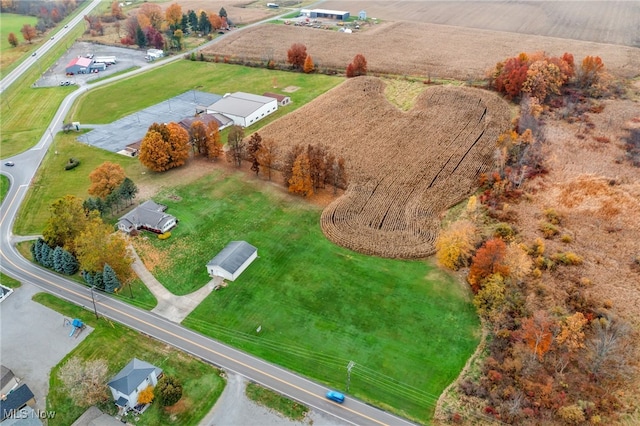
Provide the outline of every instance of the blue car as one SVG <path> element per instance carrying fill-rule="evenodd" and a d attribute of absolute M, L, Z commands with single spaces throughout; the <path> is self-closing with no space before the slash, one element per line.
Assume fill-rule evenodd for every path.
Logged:
<path fill-rule="evenodd" d="M 342 393 L 335 391 L 329 390 L 326 394 L 326 398 L 330 400 L 334 401 L 338 403 L 343 403 L 345 398 L 345 397 Z"/>

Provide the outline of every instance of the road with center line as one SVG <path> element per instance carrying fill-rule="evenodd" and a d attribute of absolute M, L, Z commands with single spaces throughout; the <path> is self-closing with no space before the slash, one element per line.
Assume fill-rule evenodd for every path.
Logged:
<path fill-rule="evenodd" d="M 348 423 L 356 425 L 414 425 L 408 421 L 350 397 L 341 406 L 325 399 L 326 387 L 276 365 L 267 362 L 202 335 L 150 312 L 132 306 L 104 294 L 94 293 L 97 312 L 101 316 L 125 325 L 146 335 L 176 347 L 220 368 L 234 372 L 314 409 L 330 414 Z M 47 292 L 92 311 L 93 306 L 91 290 L 87 287 L 71 281 L 38 266 L 25 259 L 15 248 L 12 228 L 20 206 L 56 132 L 61 128 L 63 120 L 74 101 L 90 88 L 83 87 L 70 94 L 63 102 L 42 138 L 33 148 L 9 159 L 15 163 L 14 167 L 1 166 L 0 172 L 10 179 L 10 188 L 0 208 L 0 271 L 22 282 L 28 282 Z M 91 89 L 164 64 L 156 63 L 130 73 L 91 85 Z M 1 85 L 2 91 L 18 77 L 19 73 L 8 79 L 4 79 Z M 43 48 L 43 53 L 52 48 L 52 44 Z M 180 59 L 176 56 L 167 61 Z"/>

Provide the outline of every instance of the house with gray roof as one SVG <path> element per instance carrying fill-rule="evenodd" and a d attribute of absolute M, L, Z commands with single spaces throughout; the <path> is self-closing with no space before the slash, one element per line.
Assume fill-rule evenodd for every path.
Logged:
<path fill-rule="evenodd" d="M 108 383 L 109 388 L 116 404 L 121 412 L 125 412 L 138 406 L 138 394 L 149 386 L 155 386 L 162 375 L 162 369 L 144 361 L 134 358 Z"/>
<path fill-rule="evenodd" d="M 18 378 L 16 378 L 13 372 L 8 368 L 3 365 L 0 365 L 0 395 L 5 395 L 18 386 L 19 382 Z"/>
<path fill-rule="evenodd" d="M 244 241 L 232 241 L 207 264 L 207 271 L 211 277 L 220 277 L 233 282 L 257 257 L 257 248 Z"/>
<path fill-rule="evenodd" d="M 232 119 L 237 126 L 248 127 L 278 110 L 278 102 L 275 98 L 242 92 L 236 92 L 231 94 L 226 94 L 219 100 L 207 107 L 207 113 L 211 114 L 216 113 L 222 114 Z"/>
<path fill-rule="evenodd" d="M 156 203 L 152 200 L 148 200 L 138 206 L 120 218 L 117 224 L 118 228 L 123 231 L 129 233 L 134 230 L 144 229 L 159 234 L 167 232 L 177 224 L 177 219 L 172 215 L 165 213 L 167 206 Z"/>
<path fill-rule="evenodd" d="M 22 384 L 22 385 L 13 390 L 2 398 L 0 398 L 0 422 L 1 422 L 8 418 L 16 415 L 22 409 L 27 406 L 34 407 L 35 405 L 35 398 L 33 393 L 26 384 Z"/>

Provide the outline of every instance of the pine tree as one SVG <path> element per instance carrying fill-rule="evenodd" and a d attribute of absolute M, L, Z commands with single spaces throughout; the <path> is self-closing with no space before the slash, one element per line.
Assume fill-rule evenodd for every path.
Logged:
<path fill-rule="evenodd" d="M 88 286 L 93 287 L 94 285 L 94 281 L 93 277 L 94 275 L 93 273 L 89 271 L 83 270 L 82 272 L 82 276 Z"/>
<path fill-rule="evenodd" d="M 53 270 L 59 273 L 62 273 L 63 269 L 63 250 L 60 246 L 56 246 L 54 250 L 53 251 L 52 260 L 53 258 Z"/>
<path fill-rule="evenodd" d="M 63 249 L 62 252 L 62 273 L 67 275 L 71 275 L 75 274 L 78 270 L 79 265 L 77 259 L 69 252 Z"/>
<path fill-rule="evenodd" d="M 31 246 L 31 251 L 33 259 L 36 263 L 41 264 L 41 246 L 44 242 L 43 238 L 38 238 L 35 243 Z"/>
<path fill-rule="evenodd" d="M 107 293 L 112 293 L 118 289 L 121 285 L 113 269 L 106 263 L 103 270 L 103 278 L 104 288 Z"/>
<path fill-rule="evenodd" d="M 92 274 L 92 285 L 101 290 L 105 290 L 105 286 L 103 278 L 103 272 L 99 271 L 98 271 Z"/>
<path fill-rule="evenodd" d="M 130 205 L 135 197 L 139 190 L 133 181 L 127 177 L 124 180 L 120 186 L 117 191 L 120 195 L 121 199 L 126 200 L 128 203 Z"/>
<path fill-rule="evenodd" d="M 43 266 L 47 268 L 52 268 L 53 264 L 53 259 L 52 254 L 53 256 L 53 251 L 49 245 L 45 242 L 42 243 L 40 247 L 40 259 L 39 263 Z"/>

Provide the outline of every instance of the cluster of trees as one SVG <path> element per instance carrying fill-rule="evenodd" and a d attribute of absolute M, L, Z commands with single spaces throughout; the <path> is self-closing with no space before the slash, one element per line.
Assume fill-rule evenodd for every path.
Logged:
<path fill-rule="evenodd" d="M 152 123 L 142 141 L 139 156 L 139 160 L 145 167 L 158 172 L 164 171 L 184 165 L 189 156 L 190 150 L 190 137 L 188 132 L 178 124 L 174 122 L 166 124 Z"/>
<path fill-rule="evenodd" d="M 258 175 L 262 169 L 270 181 L 272 169 L 279 170 L 282 174 L 285 185 L 291 193 L 309 196 L 328 185 L 333 186 L 335 194 L 338 188 L 346 188 L 347 182 L 344 159 L 329 152 L 326 146 L 319 144 L 305 146 L 300 144 L 294 146 L 288 151 L 281 150 L 272 139 L 264 140 L 257 131 L 245 142 L 243 128 L 235 125 L 228 134 L 227 153 L 227 159 L 240 168 L 243 160 L 250 162 L 252 171 Z"/>
<path fill-rule="evenodd" d="M 307 53 L 307 48 L 304 44 L 300 43 L 293 43 L 287 52 L 287 63 L 291 64 L 292 69 L 305 72 L 306 73 L 310 73 L 314 71 L 315 67 L 313 60 L 310 54 Z"/>
<path fill-rule="evenodd" d="M 102 289 L 109 291 L 116 291 L 123 284 L 129 283 L 134 275 L 131 266 L 133 260 L 127 248 L 127 243 L 123 236 L 112 232 L 112 227 L 103 222 L 98 212 L 85 209 L 82 200 L 74 196 L 68 195 L 55 201 L 50 208 L 51 215 L 47 222 L 43 231 L 44 244 L 36 242 L 33 249 L 34 259 L 38 262 L 38 255 L 42 260 L 47 250 L 44 246 L 48 246 L 53 252 L 52 264 L 55 269 L 56 262 L 55 253 L 59 251 L 60 263 L 60 268 L 64 268 L 65 251 L 71 254 L 77 261 L 85 279 L 90 285 L 97 285 Z M 100 277 L 98 282 L 94 282 L 96 275 Z"/>
<path fill-rule="evenodd" d="M 600 85 L 604 76 L 604 65 L 600 57 L 587 55 L 577 67 L 572 54 L 566 52 L 560 57 L 548 56 L 541 52 L 531 54 L 521 53 L 517 56 L 505 59 L 497 64 L 492 74 L 492 84 L 495 89 L 511 98 L 518 98 L 526 95 L 534 98 L 541 104 L 545 103 L 551 95 L 560 95 L 562 87 L 572 82 L 582 88 L 589 88 Z"/>
<path fill-rule="evenodd" d="M 77 259 L 68 251 L 59 246 L 52 248 L 41 238 L 39 238 L 31 247 L 31 252 L 33 260 L 39 264 L 45 267 L 66 275 L 73 275 L 78 271 L 79 265 Z"/>
<path fill-rule="evenodd" d="M 77 3 L 75 0 L 49 1 L 44 2 L 40 0 L 2 0 L 0 3 L 0 11 L 3 13 L 13 13 L 23 15 L 36 16 L 38 20 L 35 27 L 29 24 L 24 24 L 21 30 L 22 34 L 26 42 L 31 43 L 35 39 L 38 33 L 42 34 L 49 28 L 51 28 L 61 21 L 77 7 Z M 16 47 L 19 43 L 15 33 L 9 33 L 8 40 L 11 46 Z"/>
<path fill-rule="evenodd" d="M 588 292 L 589 281 L 572 272 L 584 260 L 573 252 L 552 252 L 546 248 L 545 239 L 556 238 L 562 225 L 562 217 L 553 209 L 544 210 L 545 219 L 538 229 L 542 236 L 531 242 L 526 242 L 509 222 L 515 219 L 503 207 L 506 200 L 519 197 L 517 186 L 530 175 L 525 169 L 541 162 L 539 150 L 531 148 L 544 137 L 538 118 L 540 106 L 528 97 L 522 108 L 515 130 L 500 137 L 495 158 L 495 170 L 483 180 L 484 190 L 479 197 L 471 197 L 461 217 L 440 234 L 436 243 L 436 258 L 441 265 L 454 270 L 465 268 L 467 280 L 474 296 L 473 303 L 489 335 L 486 341 L 486 356 L 478 361 L 481 374 L 475 377 L 466 377 L 459 385 L 459 392 L 473 401 L 484 416 L 511 424 L 533 424 L 557 422 L 563 424 L 604 423 L 623 406 L 622 391 L 632 376 L 632 361 L 637 355 L 629 325 L 616 316 L 608 303 L 595 300 Z M 552 275 L 567 277 L 565 286 L 558 288 L 545 284 Z M 462 413 L 450 412 L 451 420 L 459 419 Z M 563 242 L 568 245 L 572 239 L 564 237 Z"/>
<path fill-rule="evenodd" d="M 132 180 L 126 177 L 124 169 L 118 163 L 105 162 L 90 173 L 89 177 L 91 184 L 88 191 L 90 195 L 94 196 L 85 200 L 83 204 L 84 208 L 89 211 L 98 211 L 102 217 L 108 212 L 120 211 L 124 207 L 130 205 L 138 192 L 138 188 Z"/>
<path fill-rule="evenodd" d="M 352 62 L 347 65 L 346 72 L 346 76 L 349 78 L 365 75 L 367 74 L 367 63 L 365 57 L 361 54 L 357 54 L 352 61 Z"/>
<path fill-rule="evenodd" d="M 124 14 L 118 2 L 113 2 L 110 19 L 114 21 L 119 34 L 122 26 L 118 20 L 124 20 L 124 35 L 121 39 L 121 43 L 127 45 L 137 45 L 141 47 L 152 46 L 159 49 L 168 48 L 167 39 L 172 47 L 181 51 L 183 37 L 194 32 L 205 35 L 223 28 L 228 28 L 230 24 L 225 8 L 221 8 L 218 14 L 201 10 L 197 12 L 189 9 L 185 14 L 178 3 L 171 4 L 164 12 L 158 4 L 152 3 L 145 3 L 141 6 L 136 15 L 132 15 L 127 18 Z"/>

